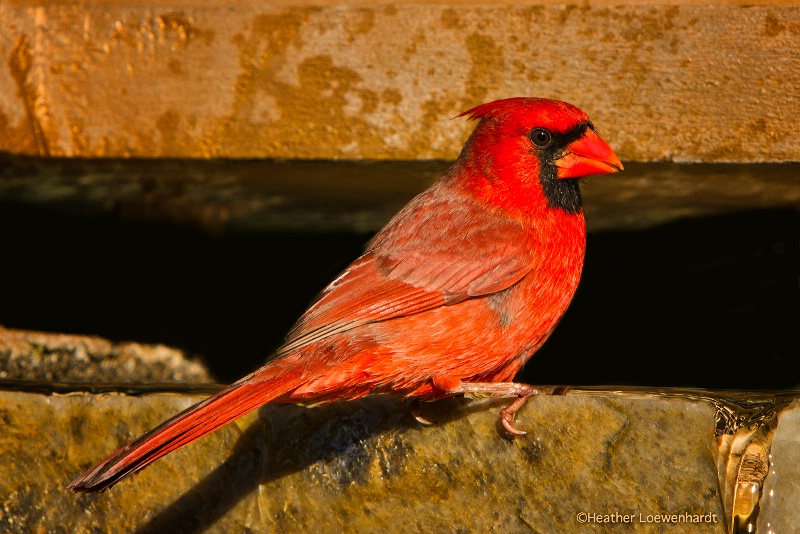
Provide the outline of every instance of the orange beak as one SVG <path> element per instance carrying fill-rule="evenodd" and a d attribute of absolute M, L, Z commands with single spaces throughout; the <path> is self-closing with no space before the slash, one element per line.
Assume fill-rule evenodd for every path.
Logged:
<path fill-rule="evenodd" d="M 585 131 L 584 135 L 569 144 L 560 158 L 555 163 L 558 178 L 578 178 L 598 174 L 615 173 L 623 169 L 622 163 L 610 147 L 593 129 L 589 128 Z"/>

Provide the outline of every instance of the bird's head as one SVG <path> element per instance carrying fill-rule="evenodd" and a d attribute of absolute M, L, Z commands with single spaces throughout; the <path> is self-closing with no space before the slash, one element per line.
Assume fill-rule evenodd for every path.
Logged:
<path fill-rule="evenodd" d="M 543 197 L 548 208 L 560 208 L 569 213 L 581 212 L 581 200 L 578 179 L 591 175 L 619 172 L 624 166 L 610 147 L 596 132 L 588 117 L 582 110 L 566 102 L 537 98 L 510 98 L 480 105 L 458 115 L 479 121 L 460 157 L 463 163 L 486 179 L 493 195 L 501 195 L 502 204 L 529 204 Z M 532 191 L 541 193 L 531 198 Z"/>

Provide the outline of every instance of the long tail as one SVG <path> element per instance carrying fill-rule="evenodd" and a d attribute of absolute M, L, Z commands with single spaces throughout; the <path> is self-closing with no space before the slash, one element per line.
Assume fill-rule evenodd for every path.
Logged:
<path fill-rule="evenodd" d="M 122 447 L 75 479 L 67 487 L 76 492 L 99 492 L 111 487 L 125 477 L 141 470 L 159 458 L 204 436 L 266 403 L 275 400 L 300 385 L 301 373 L 289 371 L 284 373 L 278 372 L 272 365 L 268 365 L 233 384 L 224 390 L 205 400 L 188 408 L 137 439 Z"/>

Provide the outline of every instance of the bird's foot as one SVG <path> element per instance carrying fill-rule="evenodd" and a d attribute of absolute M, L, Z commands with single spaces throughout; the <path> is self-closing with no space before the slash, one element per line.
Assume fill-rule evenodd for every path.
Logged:
<path fill-rule="evenodd" d="M 521 437 L 528 433 L 521 430 L 515 424 L 515 415 L 527 402 L 530 397 L 536 395 L 544 395 L 563 394 L 567 391 L 561 386 L 543 386 L 537 387 L 526 384 L 510 382 L 472 382 L 461 382 L 456 390 L 449 391 L 449 393 L 460 393 L 478 395 L 486 395 L 504 397 L 517 397 L 512 403 L 500 412 L 500 421 L 508 434 L 513 437 Z"/>
<path fill-rule="evenodd" d="M 515 423 L 515 413 L 526 404 L 530 394 L 519 397 L 508 406 L 499 412 L 500 420 L 504 428 L 509 435 L 513 437 L 522 437 L 528 434 L 526 433 L 528 432 L 518 429 Z"/>

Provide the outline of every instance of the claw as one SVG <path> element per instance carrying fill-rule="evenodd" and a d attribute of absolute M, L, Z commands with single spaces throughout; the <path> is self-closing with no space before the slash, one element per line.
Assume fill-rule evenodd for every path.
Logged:
<path fill-rule="evenodd" d="M 411 412 L 416 421 L 423 425 L 428 426 L 435 424 L 435 423 L 423 417 L 420 413 L 420 402 L 417 400 L 415 400 L 410 407 Z"/>
<path fill-rule="evenodd" d="M 501 410 L 500 414 L 501 422 L 506 431 L 513 437 L 522 437 L 528 434 L 527 432 L 518 429 L 515 424 L 514 416 L 514 412 L 510 412 L 508 408 Z"/>
<path fill-rule="evenodd" d="M 520 437 L 525 436 L 527 432 L 517 429 L 515 422 L 515 413 L 526 404 L 529 397 L 535 393 L 537 393 L 537 391 L 529 387 L 529 389 L 500 412 L 501 421 L 506 431 L 513 437 Z"/>
<path fill-rule="evenodd" d="M 418 414 L 416 414 L 412 412 L 412 414 L 417 422 L 418 422 L 423 425 L 428 426 L 434 425 L 435 423 L 425 418 Z"/>
<path fill-rule="evenodd" d="M 465 382 L 455 379 L 437 377 L 435 381 L 435 386 L 449 395 L 462 394 L 466 395 L 516 397 L 514 401 L 500 412 L 500 420 L 505 430 L 513 437 L 522 437 L 528 433 L 518 429 L 515 423 L 515 415 L 526 403 L 529 398 L 534 395 L 544 395 L 565 394 L 570 388 L 559 386 L 545 386 L 535 387 L 527 384 L 511 382 Z M 416 406 L 412 406 L 412 412 L 417 420 L 424 424 L 430 423 L 419 415 Z"/>

